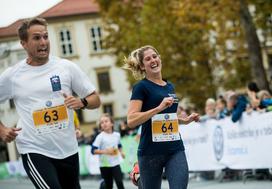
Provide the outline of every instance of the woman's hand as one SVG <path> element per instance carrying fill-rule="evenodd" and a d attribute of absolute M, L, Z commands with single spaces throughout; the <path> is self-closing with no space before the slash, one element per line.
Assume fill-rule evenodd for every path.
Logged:
<path fill-rule="evenodd" d="M 180 123 L 187 124 L 192 123 L 190 122 L 194 121 L 198 122 L 200 118 L 199 114 L 195 113 L 193 113 L 188 116 L 184 118 L 185 117 L 180 117 L 178 118 Z"/>
<path fill-rule="evenodd" d="M 162 101 L 158 107 L 159 110 L 162 111 L 167 108 L 171 106 L 172 106 L 172 105 L 174 102 L 174 98 L 172 97 L 165 97 Z"/>

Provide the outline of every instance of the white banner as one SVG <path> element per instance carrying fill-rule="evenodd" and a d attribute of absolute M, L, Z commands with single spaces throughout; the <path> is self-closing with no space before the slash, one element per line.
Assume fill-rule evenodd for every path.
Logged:
<path fill-rule="evenodd" d="M 237 123 L 233 123 L 230 118 L 228 118 L 221 120 L 211 120 L 201 123 L 192 123 L 188 125 L 180 125 L 179 129 L 184 143 L 190 172 L 191 171 L 204 171 L 222 169 L 227 167 L 233 169 L 247 169 L 268 168 L 272 168 L 272 112 L 264 113 L 253 112 L 250 116 L 244 113 L 241 119 Z M 91 148 L 89 145 L 79 147 L 80 175 L 96 174 L 100 174 L 98 155 L 91 155 Z M 7 162 L 0 164 L 0 179 L 16 176 L 27 176 L 20 160 L 13 162 Z M 126 154 L 127 161 L 134 158 L 136 162 L 136 143 L 133 136 L 128 140 L 123 140 L 122 144 Z M 133 161 L 129 163 L 123 163 L 122 169 L 126 174 L 132 167 Z M 126 148 L 128 145 L 133 145 L 135 148 Z M 135 151 L 135 153 L 131 153 L 131 149 Z"/>
<path fill-rule="evenodd" d="M 264 113 L 253 112 L 250 116 L 246 112 L 238 122 L 234 123 L 228 118 L 221 120 L 211 120 L 201 123 L 192 123 L 185 126 L 180 124 L 180 131 L 184 144 L 190 171 L 214 170 L 228 167 L 234 169 L 244 169 L 267 168 L 272 168 L 272 152 L 269 146 L 272 146 L 272 112 Z"/>

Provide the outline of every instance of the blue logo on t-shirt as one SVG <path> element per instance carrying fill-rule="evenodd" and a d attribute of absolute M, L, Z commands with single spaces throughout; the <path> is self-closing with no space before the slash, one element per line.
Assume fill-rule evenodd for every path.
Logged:
<path fill-rule="evenodd" d="M 61 89 L 61 85 L 59 76 L 56 75 L 50 78 L 52 89 L 55 93 L 55 91 L 60 91 Z"/>
<path fill-rule="evenodd" d="M 52 101 L 48 100 L 50 101 L 46 101 L 45 105 L 48 107 L 51 107 L 52 105 Z"/>

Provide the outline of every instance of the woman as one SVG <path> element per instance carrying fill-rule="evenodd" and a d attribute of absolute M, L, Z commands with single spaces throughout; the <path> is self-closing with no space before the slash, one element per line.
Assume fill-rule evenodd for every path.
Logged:
<path fill-rule="evenodd" d="M 177 113 L 178 100 L 175 93 L 173 85 L 169 82 L 162 79 L 162 75 L 161 71 L 162 67 L 161 60 L 158 52 L 153 46 L 145 46 L 133 51 L 125 61 L 124 68 L 131 70 L 136 79 L 143 78 L 133 88 L 132 94 L 128 110 L 127 120 L 129 128 L 134 128 L 142 124 L 142 128 L 140 142 L 138 150 L 138 159 L 140 171 L 142 188 L 147 189 L 157 189 L 161 188 L 161 180 L 164 167 L 165 169 L 165 173 L 168 180 L 170 189 L 186 189 L 188 182 L 188 168 L 187 161 L 185 156 L 183 143 L 180 135 L 178 131 L 178 124 L 187 124 L 193 121 L 198 121 L 200 115 L 193 113 L 187 117 L 178 116 Z"/>

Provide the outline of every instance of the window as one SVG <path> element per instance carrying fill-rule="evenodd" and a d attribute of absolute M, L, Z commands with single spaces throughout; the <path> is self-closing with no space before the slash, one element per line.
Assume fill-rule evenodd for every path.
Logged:
<path fill-rule="evenodd" d="M 90 29 L 90 35 L 91 39 L 92 51 L 95 52 L 101 52 L 103 50 L 102 47 L 102 38 L 101 27 L 99 26 L 92 26 Z"/>
<path fill-rule="evenodd" d="M 13 108 L 14 110 L 15 106 L 13 99 L 10 99 L 9 101 L 9 105 L 12 110 Z"/>
<path fill-rule="evenodd" d="M 107 71 L 100 71 L 102 72 L 98 72 L 97 75 L 98 80 L 99 92 L 102 93 L 107 93 L 112 91 L 111 87 L 110 80 L 109 72 Z"/>
<path fill-rule="evenodd" d="M 70 30 L 66 29 L 61 29 L 59 33 L 61 49 L 61 52 L 63 56 L 69 56 L 74 54 L 74 50 L 72 45 L 72 41 L 71 34 Z"/>
<path fill-rule="evenodd" d="M 103 113 L 107 113 L 111 115 L 112 116 L 114 116 L 113 107 L 113 105 L 111 104 L 104 104 L 103 107 Z"/>

